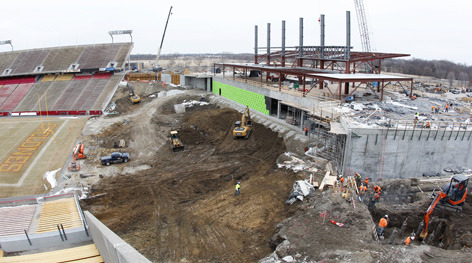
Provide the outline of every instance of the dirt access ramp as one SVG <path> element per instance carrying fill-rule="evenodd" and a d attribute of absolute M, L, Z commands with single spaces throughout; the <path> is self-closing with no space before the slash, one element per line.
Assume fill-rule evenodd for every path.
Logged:
<path fill-rule="evenodd" d="M 185 114 L 176 114 L 173 106 L 185 101 L 197 100 L 208 93 L 193 91 L 186 91 L 182 94 L 154 99 L 141 104 L 127 113 L 116 117 L 92 120 L 84 130 L 81 140 L 88 143 L 91 150 L 90 158 L 84 161 L 82 173 L 102 174 L 104 178 L 100 181 L 96 175 L 80 182 L 96 182 L 93 186 L 93 194 L 103 194 L 102 198 L 88 200 L 84 206 L 115 232 L 153 262 L 254 262 L 273 251 L 268 241 L 277 223 L 294 212 L 285 206 L 285 201 L 295 180 L 300 179 L 294 173 L 276 168 L 276 160 L 286 149 L 283 139 L 278 134 L 255 122 L 253 132 L 248 140 L 234 140 L 231 133 L 235 121 L 241 119 L 241 113 L 231 109 L 209 105 L 188 107 Z M 126 164 L 104 167 L 98 164 L 99 155 L 112 150 L 113 141 L 120 138 L 127 139 L 127 147 L 120 150 L 130 152 L 132 160 Z M 171 129 L 178 129 L 186 151 L 172 154 L 168 134 Z M 233 196 L 235 184 L 241 182 L 241 196 Z"/>
<path fill-rule="evenodd" d="M 2 128 L 0 134 L 0 145 L 2 145 L 0 152 L 0 198 L 19 196 L 44 193 L 51 189 L 51 185 L 42 177 L 46 172 L 61 169 L 72 151 L 78 136 L 83 128 L 87 118 L 65 117 L 48 117 L 44 116 L 43 118 L 37 117 L 0 118 L 0 124 Z"/>

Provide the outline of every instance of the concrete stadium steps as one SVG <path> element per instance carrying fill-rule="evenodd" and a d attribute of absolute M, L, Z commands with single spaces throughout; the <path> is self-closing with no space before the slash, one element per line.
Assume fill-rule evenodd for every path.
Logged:
<path fill-rule="evenodd" d="M 105 68 L 109 62 L 114 61 L 116 55 L 120 49 L 120 45 L 117 44 L 112 46 L 108 45 L 104 45 L 90 46 L 85 48 L 82 53 L 77 62 L 80 69 L 93 68 Z"/>
<path fill-rule="evenodd" d="M 128 53 L 130 50 L 130 44 L 125 44 L 121 46 L 114 59 L 114 61 L 120 62 L 118 61 L 123 61 L 123 65 L 118 65 L 118 67 L 124 67 L 124 65 L 126 61 Z"/>
<path fill-rule="evenodd" d="M 0 262 L 11 263 L 15 262 L 34 263 L 56 262 L 85 263 L 99 263 L 104 262 L 103 258 L 100 255 L 98 250 L 94 244 L 71 248 L 40 253 L 17 256 L 5 257 L 0 258 Z"/>
<path fill-rule="evenodd" d="M 6 207 L 0 208 L 0 237 L 5 236 L 9 236 L 24 235 L 24 230 L 28 230 L 32 220 L 36 207 L 35 205 L 22 205 L 24 206 Z"/>
<path fill-rule="evenodd" d="M 68 81 L 72 80 L 72 79 L 74 76 L 74 74 L 61 74 L 57 76 L 55 80 L 56 81 Z"/>
<path fill-rule="evenodd" d="M 37 111 L 39 110 L 38 101 L 38 93 L 41 99 L 44 95 L 45 90 L 54 82 L 39 82 L 41 83 L 36 83 L 30 90 L 23 99 L 16 107 L 13 111 Z M 43 104 L 42 107 L 44 107 Z"/>
<path fill-rule="evenodd" d="M 36 229 L 36 233 L 43 233 L 47 232 L 58 231 L 56 226 L 62 224 L 65 229 L 69 229 L 83 226 L 82 220 L 79 214 L 75 198 L 68 198 L 57 200 L 44 202 L 41 213 L 39 219 L 38 225 Z"/>
<path fill-rule="evenodd" d="M 88 81 L 86 80 L 76 80 L 68 83 L 67 82 L 68 85 L 59 96 L 54 104 L 52 104 L 50 110 L 56 111 L 59 110 L 66 110 L 70 109 L 70 105 L 73 104 L 77 97 L 81 92 L 83 88 L 87 85 Z"/>
<path fill-rule="evenodd" d="M 43 62 L 48 55 L 50 51 L 51 50 L 30 50 L 26 52 L 21 52 L 11 66 L 12 71 L 10 74 L 32 73 L 37 66 L 39 66 L 43 65 Z"/>
<path fill-rule="evenodd" d="M 87 86 L 83 89 L 80 95 L 75 102 L 71 106 L 71 110 L 77 111 L 80 110 L 84 110 L 92 108 L 98 98 L 103 91 L 107 84 L 108 80 L 102 79 L 97 80 L 89 81 Z"/>
<path fill-rule="evenodd" d="M 109 101 L 111 98 L 112 93 L 114 93 L 116 87 L 117 87 L 123 76 L 117 75 L 113 75 L 108 82 L 104 88 L 103 92 L 100 94 L 95 103 L 92 107 L 92 109 L 105 109 L 105 108 L 109 103 Z"/>
<path fill-rule="evenodd" d="M 51 75 L 47 75 L 43 76 L 40 82 L 50 82 L 55 80 L 56 76 L 55 74 Z"/>
<path fill-rule="evenodd" d="M 28 92 L 34 85 L 35 84 L 19 84 L 11 94 L 3 103 L 0 107 L 0 110 L 13 110 L 23 99 Z"/>
<path fill-rule="evenodd" d="M 74 64 L 78 59 L 84 48 L 85 47 L 77 47 L 69 47 L 52 49 L 49 55 L 44 62 L 44 67 L 43 71 L 46 72 L 54 71 L 67 70 L 71 64 Z"/>
<path fill-rule="evenodd" d="M 9 109 L 15 111 L 39 111 L 38 94 L 40 98 L 41 110 L 46 111 L 46 106 L 44 93 L 46 92 L 47 103 L 49 111 L 77 111 L 102 110 L 108 103 L 108 98 L 121 79 L 120 75 L 109 77 L 109 79 L 91 79 L 89 74 L 87 79 L 75 79 L 68 81 L 60 81 L 40 82 L 36 83 L 22 99 L 22 100 L 13 107 L 9 104 Z M 9 102 L 1 96 L 8 97 L 13 91 L 17 85 L 5 85 L 0 91 L 0 107 L 2 107 L 2 101 Z M 32 84 L 21 84 L 17 86 L 26 85 L 34 85 Z"/>
<path fill-rule="evenodd" d="M 41 98 L 41 109 L 45 111 L 46 109 L 49 111 L 53 108 L 57 101 L 60 96 L 65 93 L 69 84 L 68 82 L 64 82 L 58 81 L 60 82 L 53 81 L 51 84 L 46 90 L 46 96 L 44 96 L 44 92 L 41 94 L 39 94 Z M 39 109 L 39 104 L 37 104 L 35 109 Z M 47 101 L 47 106 L 46 104 Z"/>
<path fill-rule="evenodd" d="M 5 69 L 11 68 L 11 66 L 17 57 L 20 53 L 18 52 L 1 52 L 0 55 L 0 74 L 2 74 L 3 73 Z"/>
<path fill-rule="evenodd" d="M 0 90 L 0 97 L 3 97 L 8 98 L 15 89 L 18 86 L 15 84 L 11 84 L 13 85 L 3 85 L 1 89 Z"/>

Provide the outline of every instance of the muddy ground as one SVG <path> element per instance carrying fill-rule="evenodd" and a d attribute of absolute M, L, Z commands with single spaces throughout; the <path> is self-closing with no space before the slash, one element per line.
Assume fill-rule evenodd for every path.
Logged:
<path fill-rule="evenodd" d="M 295 181 L 308 178 L 308 171 L 296 172 L 276 167 L 289 158 L 283 153 L 291 152 L 307 163 L 313 162 L 318 169 L 314 179 L 320 182 L 325 172 L 323 168 L 325 162 L 303 155 L 304 143 L 283 139 L 283 134 L 279 134 L 256 122 L 249 140 L 234 140 L 230 134 L 235 121 L 241 118 L 241 112 L 211 104 L 186 108 L 186 113 L 176 114 L 173 106 L 188 100 L 200 101 L 202 97 L 209 99 L 209 95 L 201 91 L 191 90 L 170 96 L 147 96 L 170 89 L 157 83 L 134 85 L 136 91 L 143 99 L 140 104 L 132 105 L 127 102 L 126 91 L 117 92 L 115 99 L 120 115 L 90 119 L 79 140 L 86 144 L 87 159 L 83 160 L 81 173 L 91 177 L 80 178 L 78 174 L 69 174 L 72 180 L 62 181 L 62 187 L 77 185 L 92 185 L 92 194 L 102 197 L 82 200 L 83 210 L 89 210 L 112 230 L 153 262 L 258 262 L 276 262 L 287 255 L 297 262 L 438 262 L 469 262 L 472 227 L 468 222 L 472 209 L 469 197 L 462 214 L 454 216 L 447 213 L 435 212 L 431 228 L 439 229 L 439 222 L 444 221 L 429 246 L 416 240 L 409 248 L 401 244 L 404 238 L 418 226 L 429 204 L 428 193 L 409 186 L 409 181 L 381 182 L 384 193 L 383 199 L 369 210 L 369 206 L 354 199 L 348 202 L 331 189 L 323 192 L 316 190 L 314 196 L 290 205 L 285 204 Z M 99 157 L 117 150 L 131 153 L 131 161 L 126 164 L 117 164 L 106 167 L 99 164 Z M 372 234 L 379 219 L 386 213 L 390 215 L 390 224 L 386 231 L 386 239 L 380 242 L 373 239 Z M 184 152 L 172 153 L 168 134 L 171 129 L 177 129 L 185 147 Z M 116 149 L 112 145 L 121 139 L 126 140 L 126 148 Z M 234 185 L 241 181 L 241 196 L 233 196 Z M 333 225 L 330 220 L 341 222 L 343 226 Z M 401 229 L 403 223 L 408 217 L 407 228 Z"/>

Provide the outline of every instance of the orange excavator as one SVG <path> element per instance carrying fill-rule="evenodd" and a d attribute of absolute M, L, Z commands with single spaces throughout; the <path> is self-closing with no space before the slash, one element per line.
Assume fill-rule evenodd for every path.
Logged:
<path fill-rule="evenodd" d="M 428 209 L 424 217 L 424 221 L 420 225 L 419 230 L 423 229 L 421 233 L 419 234 L 419 238 L 424 240 L 428 234 L 428 229 L 430 220 L 430 216 L 433 212 L 435 208 L 443 209 L 451 211 L 458 213 L 462 213 L 462 207 L 465 202 L 467 194 L 468 189 L 467 188 L 469 178 L 463 175 L 456 175 L 451 178 L 450 183 L 446 185 L 439 191 L 433 192 L 432 196 L 433 200 Z"/>
<path fill-rule="evenodd" d="M 76 159 L 85 159 L 86 157 L 84 154 L 84 150 L 85 146 L 82 144 L 80 143 L 76 145 L 73 150 L 73 161 L 69 164 L 68 169 L 72 171 L 79 171 L 80 169 L 80 164 L 76 162 Z"/>

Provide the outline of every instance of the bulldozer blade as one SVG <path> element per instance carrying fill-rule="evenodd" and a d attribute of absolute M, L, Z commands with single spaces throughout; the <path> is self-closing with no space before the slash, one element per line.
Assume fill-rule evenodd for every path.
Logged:
<path fill-rule="evenodd" d="M 182 146 L 178 147 L 173 147 L 172 149 L 173 153 L 184 151 L 184 147 Z"/>

